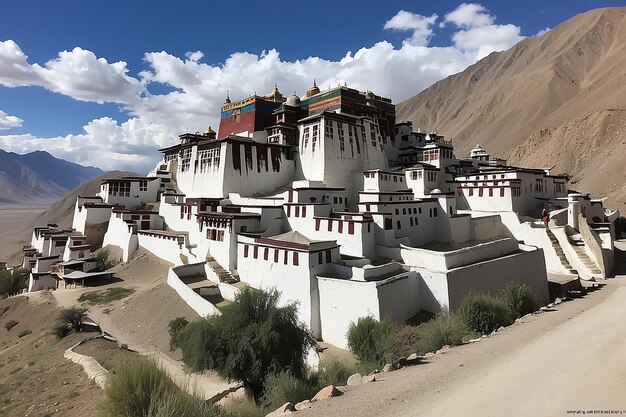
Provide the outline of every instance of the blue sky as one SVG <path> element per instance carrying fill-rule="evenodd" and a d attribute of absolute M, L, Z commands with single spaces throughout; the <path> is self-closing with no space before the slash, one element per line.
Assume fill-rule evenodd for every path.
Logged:
<path fill-rule="evenodd" d="M 484 1 L 476 4 L 454 1 L 320 1 L 316 2 L 276 1 L 211 2 L 205 1 L 129 1 L 81 2 L 62 0 L 0 1 L 0 148 L 21 152 L 44 149 L 62 158 L 107 169 L 117 168 L 144 171 L 157 161 L 156 147 L 172 144 L 180 132 L 202 130 L 209 124 L 217 125 L 219 108 L 227 89 L 235 100 L 253 92 L 266 93 L 276 81 L 283 92 L 302 94 L 315 76 L 323 87 L 340 83 L 393 97 L 394 101 L 406 99 L 437 80 L 465 68 L 490 52 L 506 49 L 518 41 L 554 26 L 578 13 L 597 7 L 624 5 L 617 1 L 589 0 L 538 1 Z"/>

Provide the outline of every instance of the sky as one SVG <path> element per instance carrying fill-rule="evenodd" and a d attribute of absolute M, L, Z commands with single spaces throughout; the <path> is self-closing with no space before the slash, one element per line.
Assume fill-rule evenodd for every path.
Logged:
<path fill-rule="evenodd" d="M 307 2 L 274 0 L 269 2 L 246 0 L 238 2 L 136 0 L 130 1 L 0 0 L 0 149 L 21 153 L 44 149 L 59 158 L 108 170 L 118 169 L 144 173 L 151 169 L 161 157 L 157 149 L 175 144 L 181 133 L 203 131 L 210 125 L 217 130 L 220 108 L 228 91 L 234 101 L 255 93 L 268 94 L 276 83 L 284 95 L 303 95 L 315 78 L 321 89 L 340 84 L 390 97 L 396 103 L 413 96 L 436 81 L 462 70 L 492 52 L 505 50 L 526 37 L 539 36 L 574 15 L 594 8 L 625 5 L 621 1 L 599 0 L 534 0 L 516 1 L 494 0 L 471 3 L 442 0 L 344 0 Z"/>

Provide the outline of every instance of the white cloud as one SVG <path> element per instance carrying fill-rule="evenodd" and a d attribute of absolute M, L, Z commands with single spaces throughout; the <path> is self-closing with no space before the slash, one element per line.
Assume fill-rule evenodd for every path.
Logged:
<path fill-rule="evenodd" d="M 400 11 L 384 24 L 384 29 L 390 29 L 402 31 L 412 31 L 414 35 L 404 41 L 415 46 L 427 46 L 433 33 L 431 26 L 436 22 L 438 15 L 434 14 L 428 17 L 403 10 Z"/>
<path fill-rule="evenodd" d="M 495 21 L 495 16 L 490 15 L 487 10 L 483 5 L 474 3 L 462 3 L 453 11 L 445 15 L 445 18 L 441 25 L 448 23 L 452 23 L 458 27 L 465 28 L 480 26 L 492 25 Z"/>
<path fill-rule="evenodd" d="M 534 37 L 538 37 L 546 33 L 552 29 L 549 27 L 547 27 L 543 29 L 538 31 L 534 36 Z"/>
<path fill-rule="evenodd" d="M 280 53 L 273 49 L 258 54 L 235 52 L 219 65 L 206 64 L 202 51 L 192 51 L 179 58 L 164 51 L 144 54 L 145 69 L 135 75 L 129 74 L 126 62 L 111 63 L 90 51 L 79 48 L 59 53 L 57 58 L 42 65 L 28 62 L 28 58 L 17 44 L 10 40 L 0 43 L 0 84 L 8 87 L 23 86 L 38 86 L 83 101 L 120 103 L 131 118 L 122 124 L 108 117 L 96 119 L 87 124 L 81 134 L 40 139 L 31 135 L 0 135 L 0 147 L 22 153 L 43 148 L 56 156 L 83 164 L 99 166 L 104 169 L 125 169 L 143 173 L 152 168 L 159 158 L 158 148 L 176 144 L 178 135 L 185 132 L 203 131 L 209 125 L 218 128 L 220 107 L 228 90 L 233 101 L 254 93 L 265 94 L 277 83 L 283 94 L 290 95 L 294 90 L 302 96 L 315 77 L 320 88 L 346 83 L 350 86 L 391 97 L 395 103 L 406 99 L 440 79 L 460 71 L 492 51 L 505 49 L 521 38 L 519 26 L 499 25 L 483 6 L 465 3 L 446 15 L 445 21 L 458 27 L 451 37 L 451 45 L 444 47 L 427 46 L 437 19 L 436 15 L 427 17 L 401 10 L 384 24 L 386 29 L 407 31 L 407 36 L 399 48 L 384 40 L 354 52 L 348 51 L 339 61 L 313 57 L 290 61 L 281 59 Z M 162 94 L 150 93 L 151 85 L 163 84 L 173 91 Z M 218 61 L 210 56 L 206 61 Z"/>
<path fill-rule="evenodd" d="M 35 64 L 29 64 L 26 56 L 18 45 L 11 39 L 0 43 L 0 84 L 8 87 L 27 86 L 39 86 L 54 92 L 60 93 L 81 101 L 128 103 L 135 101 L 144 88 L 140 81 L 127 75 L 128 70 L 125 62 L 121 61 L 109 64 L 105 58 L 97 58 L 93 52 L 76 47 L 71 51 L 61 51 L 56 59 L 48 61 L 42 66 Z"/>
<path fill-rule="evenodd" d="M 21 127 L 22 125 L 23 120 L 15 116 L 8 115 L 4 111 L 0 110 L 0 130 L 6 130 L 17 127 Z"/>
<path fill-rule="evenodd" d="M 452 39 L 457 48 L 470 54 L 474 54 L 477 60 L 483 58 L 492 52 L 505 50 L 525 38 L 520 35 L 521 31 L 521 27 L 510 24 L 501 25 L 495 24 L 496 16 L 489 14 L 489 12 L 483 5 L 475 3 L 462 3 L 453 11 L 445 15 L 444 20 L 441 25 L 451 23 L 459 30 L 453 34 Z"/>

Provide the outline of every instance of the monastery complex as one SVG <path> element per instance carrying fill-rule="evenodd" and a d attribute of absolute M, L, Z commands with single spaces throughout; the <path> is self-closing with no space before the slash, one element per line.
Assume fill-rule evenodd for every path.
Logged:
<path fill-rule="evenodd" d="M 300 318 L 318 339 L 345 348 L 348 325 L 364 315 L 404 322 L 423 310 L 435 313 L 455 309 L 469 292 L 497 292 L 513 281 L 528 285 L 546 299 L 561 285 L 580 284 L 579 280 L 601 280 L 611 275 L 614 261 L 615 222 L 620 212 L 606 209 L 601 201 L 568 189 L 568 177 L 544 170 L 513 167 L 476 146 L 468 156 L 455 155 L 453 143 L 437 133 L 422 133 L 409 122 L 396 122 L 394 105 L 388 98 L 342 86 L 322 91 L 314 84 L 303 97 L 282 95 L 276 87 L 268 96 L 255 95 L 233 103 L 226 97 L 218 130 L 181 134 L 179 144 L 162 149 L 163 159 L 148 176 L 104 180 L 97 196 L 78 196 L 71 230 L 51 225 L 34 229 L 31 247 L 24 249 L 24 267 L 31 269 L 29 291 L 87 286 L 111 273 L 97 270 L 93 250 L 109 245 L 121 248 L 122 260 L 127 263 L 140 247 L 173 264 L 167 282 L 199 315 L 220 314 L 219 306 L 232 301 L 243 286 L 281 291 L 282 302 L 298 302 Z M 549 214 L 548 229 L 541 220 L 544 210 Z"/>

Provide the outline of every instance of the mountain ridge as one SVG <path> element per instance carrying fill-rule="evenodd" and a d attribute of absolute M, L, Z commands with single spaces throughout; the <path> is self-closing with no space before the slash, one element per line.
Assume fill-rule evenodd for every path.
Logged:
<path fill-rule="evenodd" d="M 572 175 L 574 185 L 584 192 L 609 195 L 609 202 L 624 207 L 626 202 L 626 186 L 616 183 L 617 191 L 612 188 L 613 181 L 602 181 L 594 167 L 600 167 L 605 174 L 621 174 L 622 161 L 618 156 L 626 151 L 626 143 L 620 140 L 624 133 L 622 126 L 626 125 L 626 113 L 617 110 L 626 109 L 626 6 L 593 10 L 575 16 L 538 37 L 524 39 L 506 51 L 493 53 L 462 71 L 437 82 L 413 97 L 397 105 L 397 121 L 411 120 L 416 128 L 438 131 L 453 139 L 457 156 L 464 157 L 478 143 L 493 155 L 507 158 L 512 164 L 540 168 L 554 167 Z M 598 138 L 596 132 L 604 132 L 605 138 Z"/>
<path fill-rule="evenodd" d="M 0 149 L 0 204 L 55 200 L 84 183 L 104 173 L 101 169 L 93 167 L 87 167 L 57 158 L 44 151 L 37 151 L 25 154 L 18 154 Z"/>

